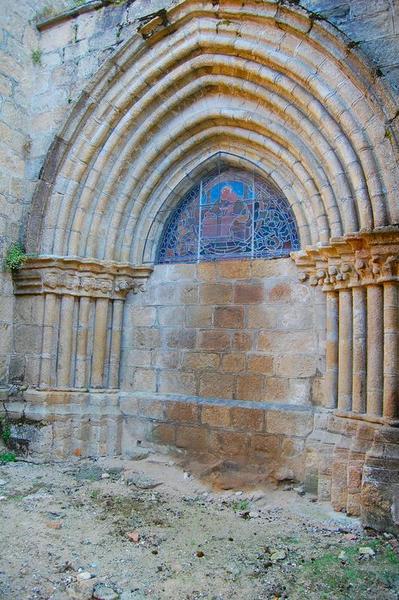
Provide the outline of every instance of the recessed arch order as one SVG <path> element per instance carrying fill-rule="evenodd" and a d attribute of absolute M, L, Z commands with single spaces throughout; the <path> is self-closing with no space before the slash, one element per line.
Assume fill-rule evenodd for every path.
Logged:
<path fill-rule="evenodd" d="M 250 164 L 272 180 L 284 192 L 297 221 L 301 246 L 327 244 L 330 238 L 361 230 L 368 230 L 399 221 L 399 204 L 395 195 L 398 179 L 394 142 L 385 130 L 395 111 L 393 101 L 359 51 L 349 48 L 343 35 L 327 23 L 316 20 L 302 8 L 270 2 L 238 4 L 232 0 L 217 4 L 185 0 L 168 10 L 165 17 L 152 19 L 103 65 L 80 99 L 49 152 L 33 202 L 26 233 L 27 249 L 40 255 L 74 256 L 140 264 L 153 261 L 155 249 L 165 219 L 206 163 L 217 155 L 224 155 L 231 165 Z"/>

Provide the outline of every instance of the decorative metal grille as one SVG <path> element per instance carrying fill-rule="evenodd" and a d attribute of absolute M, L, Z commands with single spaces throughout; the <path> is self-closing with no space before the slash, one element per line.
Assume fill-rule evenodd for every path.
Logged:
<path fill-rule="evenodd" d="M 225 168 L 209 174 L 188 192 L 172 214 L 164 230 L 158 250 L 157 263 L 193 262 L 239 258 L 267 258 L 287 256 L 290 252 L 299 249 L 299 240 L 294 217 L 286 199 L 279 190 L 266 180 L 251 172 L 237 169 Z"/>

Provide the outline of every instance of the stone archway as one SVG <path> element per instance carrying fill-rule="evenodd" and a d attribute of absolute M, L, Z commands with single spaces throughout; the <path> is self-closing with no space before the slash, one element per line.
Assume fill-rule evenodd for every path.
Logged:
<path fill-rule="evenodd" d="M 135 36 L 104 65 L 80 99 L 49 152 L 35 196 L 26 234 L 27 249 L 38 256 L 29 260 L 15 281 L 20 324 L 18 336 L 32 335 L 32 351 L 27 357 L 27 379 L 32 387 L 25 399 L 32 418 L 45 417 L 54 420 L 54 439 L 59 452 L 111 452 L 120 450 L 121 414 L 119 400 L 120 339 L 125 298 L 129 290 L 139 290 L 152 271 L 151 261 L 165 216 L 176 203 L 183 189 L 208 158 L 222 152 L 232 160 L 254 162 L 283 191 L 296 217 L 303 251 L 295 257 L 304 279 L 327 292 L 327 389 L 325 410 L 316 414 L 315 445 L 330 458 L 337 451 L 336 475 L 316 460 L 309 445 L 308 473 L 317 473 L 320 488 L 332 486 L 336 506 L 360 511 L 358 491 L 348 494 L 348 474 L 361 472 L 371 445 L 378 463 L 377 436 L 395 436 L 398 413 L 397 382 L 398 232 L 392 225 L 399 222 L 397 154 L 393 127 L 394 103 L 369 66 L 335 29 L 300 8 L 271 2 L 215 5 L 186 0 L 145 24 Z M 79 428 L 89 439 L 84 448 L 73 432 Z M 362 439 L 375 440 L 357 450 L 355 432 Z M 369 358 L 361 351 L 367 338 Z M 340 410 L 332 417 L 329 410 Z"/>

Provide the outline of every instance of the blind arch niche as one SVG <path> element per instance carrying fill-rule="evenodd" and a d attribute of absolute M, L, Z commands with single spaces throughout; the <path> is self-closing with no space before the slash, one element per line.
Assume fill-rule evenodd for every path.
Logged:
<path fill-rule="evenodd" d="M 291 252 L 299 249 L 299 237 L 295 218 L 287 200 L 281 191 L 267 179 L 248 169 L 220 166 L 199 179 L 184 195 L 170 216 L 163 230 L 158 247 L 156 262 L 160 264 L 169 263 L 194 263 L 202 261 L 237 259 L 275 258 L 288 256 Z"/>

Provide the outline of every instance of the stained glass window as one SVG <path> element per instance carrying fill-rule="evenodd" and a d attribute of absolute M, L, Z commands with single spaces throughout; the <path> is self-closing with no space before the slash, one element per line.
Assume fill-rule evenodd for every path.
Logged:
<path fill-rule="evenodd" d="M 299 248 L 299 240 L 295 220 L 286 198 L 272 183 L 252 172 L 228 167 L 211 172 L 186 193 L 165 226 L 158 250 L 157 263 L 195 262 L 222 259 L 245 258 L 267 258 L 288 256 L 290 252 Z"/>

